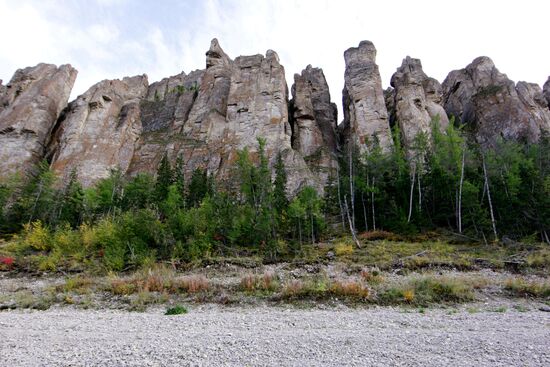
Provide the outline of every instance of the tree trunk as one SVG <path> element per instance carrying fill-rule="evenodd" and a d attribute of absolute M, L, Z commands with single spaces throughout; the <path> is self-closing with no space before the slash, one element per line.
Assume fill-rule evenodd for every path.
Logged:
<path fill-rule="evenodd" d="M 373 176 L 372 181 L 371 199 L 372 215 L 373 229 L 375 232 L 376 228 L 375 213 L 374 190 L 375 180 Z"/>
<path fill-rule="evenodd" d="M 458 230 L 462 235 L 462 216 L 461 210 L 462 204 L 461 206 L 462 198 L 462 193 L 464 177 L 465 157 L 465 149 L 463 149 L 461 168 L 461 173 L 459 187 L 458 209 Z"/>
<path fill-rule="evenodd" d="M 494 234 L 495 240 L 498 240 L 498 236 L 496 228 L 496 224 L 494 214 L 489 185 L 487 171 L 483 152 L 482 155 L 482 163 L 484 175 L 485 185 L 486 190 L 490 209 L 491 220 L 493 232 Z"/>
<path fill-rule="evenodd" d="M 352 237 L 357 247 L 359 248 L 361 247 L 356 235 L 355 230 L 352 223 L 351 217 L 349 213 L 349 209 L 346 196 L 344 196 L 344 203 L 347 214 L 350 231 L 352 235 Z"/>
<path fill-rule="evenodd" d="M 349 149 L 349 179 L 350 187 L 351 207 L 351 211 L 353 227 L 355 230 L 355 217 L 354 196 L 353 175 L 353 147 L 351 143 L 350 142 Z"/>
<path fill-rule="evenodd" d="M 411 181 L 410 195 L 409 204 L 409 209 L 408 218 L 407 222 L 410 223 L 411 218 L 412 214 L 413 201 L 413 197 L 415 181 L 416 169 L 416 165 L 414 165 L 413 168 L 412 176 Z"/>
<path fill-rule="evenodd" d="M 364 198 L 364 194 L 365 193 L 361 192 L 361 198 L 363 210 L 365 226 L 365 230 L 367 231 L 369 230 L 368 226 L 367 213 Z"/>
<path fill-rule="evenodd" d="M 338 164 L 336 165 L 337 171 L 337 187 L 338 201 L 340 209 L 342 224 L 342 230 L 345 230 L 345 219 L 343 207 L 341 198 L 340 181 L 339 169 L 339 165 Z"/>

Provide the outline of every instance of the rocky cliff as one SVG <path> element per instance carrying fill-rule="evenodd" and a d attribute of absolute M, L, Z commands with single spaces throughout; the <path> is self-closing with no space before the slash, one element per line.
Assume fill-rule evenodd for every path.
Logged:
<path fill-rule="evenodd" d="M 336 132 L 337 126 L 337 107 L 331 100 L 329 88 L 322 69 L 309 66 L 299 74 L 295 74 L 292 89 L 292 99 L 290 103 L 292 132 L 292 147 L 302 155 L 311 171 L 318 175 L 324 184 L 329 177 L 335 173 L 337 163 L 337 151 L 338 145 Z"/>
<path fill-rule="evenodd" d="M 360 152 L 364 152 L 366 148 L 366 143 L 377 139 L 381 147 L 386 151 L 392 146 L 392 141 L 387 110 L 379 70 L 376 61 L 376 49 L 373 43 L 369 41 L 361 41 L 358 47 L 352 47 L 345 51 L 344 56 L 346 68 L 344 77 L 345 83 L 343 91 L 343 101 L 344 119 L 341 129 L 343 139 L 347 141 L 351 140 L 360 147 Z"/>
<path fill-rule="evenodd" d="M 69 65 L 58 66 L 47 64 L 40 64 L 36 66 L 17 70 L 9 83 L 5 86 L 0 86 L 0 175 L 5 176 L 18 171 L 26 171 L 30 169 L 41 160 L 45 153 L 45 146 L 52 130 L 59 115 L 66 105 L 77 74 L 76 70 Z"/>
<path fill-rule="evenodd" d="M 462 123 L 466 124 L 469 129 L 480 143 L 487 145 L 493 144 L 498 137 L 519 141 L 534 142 L 540 138 L 541 132 L 550 130 L 550 111 L 548 107 L 548 103 L 543 96 L 540 86 L 524 82 L 515 83 L 497 69 L 491 59 L 487 57 L 479 57 L 464 69 L 452 71 L 443 83 L 445 109 L 449 115 L 453 115 Z"/>
<path fill-rule="evenodd" d="M 16 171 L 27 170 L 44 157 L 49 160 L 54 171 L 65 178 L 75 169 L 81 183 L 88 186 L 107 176 L 115 167 L 130 176 L 143 172 L 154 174 L 161 159 L 165 155 L 173 162 L 182 157 L 187 175 L 197 168 L 203 168 L 223 181 L 231 177 L 240 149 L 249 148 L 251 159 L 257 159 L 258 139 L 263 137 L 270 165 L 280 153 L 288 174 L 288 190 L 291 195 L 307 184 L 321 190 L 336 169 L 343 144 L 354 141 L 364 153 L 375 139 L 386 152 L 393 144 L 389 125 L 399 124 L 405 146 L 409 150 L 419 132 L 430 136 L 432 121 L 437 119 L 443 130 L 449 123 L 448 115 L 453 115 L 464 124 L 477 140 L 490 146 L 497 137 L 530 142 L 537 141 L 544 132 L 550 132 L 550 77 L 542 89 L 536 84 L 521 82 L 516 84 L 499 72 L 488 57 L 479 57 L 464 69 L 452 71 L 442 85 L 424 73 L 420 60 L 407 57 L 392 77 L 391 88 L 383 90 L 376 59 L 376 49 L 370 41 L 364 41 L 344 52 L 345 65 L 343 97 L 344 120 L 338 126 L 337 107 L 331 100 L 329 88 L 322 70 L 309 65 L 299 74 L 295 74 L 290 101 L 284 70 L 276 53 L 269 49 L 265 55 L 240 56 L 233 60 L 223 50 L 215 38 L 206 54 L 205 69 L 175 75 L 149 85 L 146 75 L 99 82 L 67 106 L 67 100 L 78 72 L 69 65 L 59 67 L 43 64 L 17 71 L 8 85 L 0 84 L 0 175 L 4 177 Z"/>
<path fill-rule="evenodd" d="M 430 78 L 424 73 L 420 60 L 406 57 L 391 79 L 391 84 L 394 89 L 386 92 L 386 103 L 392 117 L 399 125 L 404 146 L 409 153 L 414 145 L 416 136 L 421 133 L 429 139 L 431 135 L 432 126 L 432 122 L 438 121 L 440 129 L 444 130 L 448 126 L 449 122 L 446 112 L 441 105 L 442 95 L 441 86 L 437 80 Z"/>
<path fill-rule="evenodd" d="M 58 175 L 65 178 L 69 176 L 72 170 L 76 170 L 78 179 L 86 186 L 92 185 L 100 179 L 109 176 L 111 169 L 120 168 L 123 173 L 127 171 L 135 150 L 136 143 L 142 130 L 142 125 L 140 117 L 140 101 L 146 94 L 148 85 L 147 76 L 128 77 L 121 80 L 105 80 L 93 86 L 85 93 L 69 104 L 57 125 L 50 144 L 52 168 Z"/>

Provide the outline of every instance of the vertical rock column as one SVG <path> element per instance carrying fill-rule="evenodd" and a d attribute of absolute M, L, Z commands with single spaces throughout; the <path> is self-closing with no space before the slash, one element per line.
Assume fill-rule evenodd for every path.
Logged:
<path fill-rule="evenodd" d="M 336 157 L 337 149 L 336 129 L 337 123 L 337 106 L 331 102 L 329 89 L 322 69 L 309 66 L 299 74 L 295 74 L 292 89 L 291 109 L 293 130 L 292 147 L 302 155 L 312 172 L 318 175 L 323 185 L 327 183 L 329 177 L 336 168 L 337 161 Z"/>
<path fill-rule="evenodd" d="M 376 61 L 376 49 L 371 41 L 361 41 L 358 47 L 346 50 L 344 54 L 346 67 L 345 72 L 345 84 L 343 92 L 343 101 L 344 115 L 343 134 L 346 141 L 351 138 L 363 153 L 366 149 L 366 142 L 376 138 L 383 150 L 388 150 L 392 145 L 391 135 L 388 118 L 388 113 L 386 108 L 379 70 Z"/>
<path fill-rule="evenodd" d="M 420 133 L 424 134 L 428 139 L 428 144 L 431 135 L 432 123 L 433 119 L 438 119 L 440 128 L 445 129 L 449 122 L 445 111 L 439 103 L 441 100 L 441 88 L 438 82 L 434 79 L 430 78 L 423 72 L 420 60 L 406 57 L 402 64 L 392 76 L 391 83 L 393 90 L 394 101 L 390 104 L 394 110 L 392 114 L 399 125 L 405 148 L 410 156 L 412 154 L 411 149 L 414 145 L 416 136 Z"/>
<path fill-rule="evenodd" d="M 8 85 L 0 87 L 0 176 L 4 176 L 20 171 L 26 171 L 30 169 L 44 157 L 46 144 L 59 115 L 67 103 L 69 96 L 77 75 L 77 71 L 69 65 L 56 66 L 48 64 L 40 64 L 36 66 L 18 70 Z"/>

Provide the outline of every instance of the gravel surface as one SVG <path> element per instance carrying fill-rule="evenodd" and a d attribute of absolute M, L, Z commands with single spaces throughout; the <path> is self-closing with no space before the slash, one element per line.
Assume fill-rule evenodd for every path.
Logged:
<path fill-rule="evenodd" d="M 212 305 L 194 306 L 187 315 L 163 316 L 163 309 L 151 310 L 145 313 L 132 313 L 123 311 L 79 310 L 68 308 L 56 308 L 45 311 L 12 311 L 0 312 L 0 366 L 284 366 L 550 366 L 550 314 L 533 309 L 523 313 L 512 309 L 502 312 L 481 311 L 471 314 L 472 305 L 458 310 L 431 309 L 424 312 L 390 308 L 350 309 L 343 307 L 328 310 L 273 307 L 229 308 Z"/>

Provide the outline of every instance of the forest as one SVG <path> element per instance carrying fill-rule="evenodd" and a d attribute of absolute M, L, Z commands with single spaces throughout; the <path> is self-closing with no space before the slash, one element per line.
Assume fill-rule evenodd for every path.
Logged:
<path fill-rule="evenodd" d="M 218 255 L 258 254 L 268 263 L 299 256 L 305 244 L 313 244 L 335 236 L 349 235 L 359 247 L 357 234 L 367 231 L 387 231 L 406 236 L 435 230 L 454 234 L 470 241 L 489 244 L 501 241 L 550 242 L 550 138 L 544 135 L 536 145 L 500 140 L 490 149 L 467 138 L 467 131 L 452 124 L 442 133 L 434 120 L 431 138 L 419 133 L 412 146 L 405 148 L 399 139 L 400 133 L 395 127 L 393 148 L 385 153 L 375 141 L 366 142 L 366 153 L 361 155 L 357 146 L 347 143 L 342 151 L 339 167 L 320 196 L 313 187 L 304 187 L 290 199 L 286 188 L 287 174 L 279 154 L 271 171 L 263 139 L 258 139 L 258 160 L 253 160 L 247 149 L 241 150 L 231 179 L 219 181 L 202 169 L 196 169 L 189 178 L 184 175 L 185 167 L 181 157 L 172 166 L 167 156 L 162 159 L 155 175 L 142 173 L 132 177 L 125 177 L 117 170 L 91 188 L 82 188 L 74 172 L 64 185 L 54 174 L 46 161 L 39 164 L 32 174 L 12 176 L 0 184 L 0 234 L 8 244 L 10 251 L 20 256 L 36 253 L 47 254 L 36 258 L 40 270 L 54 270 L 69 258 L 79 263 L 100 265 L 103 269 L 115 271 L 133 269 L 160 261 L 190 262 Z"/>

